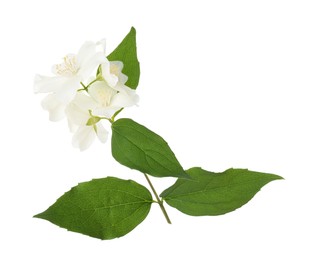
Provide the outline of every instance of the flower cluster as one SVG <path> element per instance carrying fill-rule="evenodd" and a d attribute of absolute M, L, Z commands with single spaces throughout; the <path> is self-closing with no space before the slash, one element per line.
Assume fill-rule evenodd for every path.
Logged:
<path fill-rule="evenodd" d="M 50 77 L 38 75 L 35 76 L 34 89 L 36 93 L 50 93 L 42 100 L 42 107 L 49 112 L 49 117 L 51 121 L 59 121 L 65 117 L 67 118 L 70 131 L 74 133 L 72 142 L 73 146 L 83 150 L 87 149 L 96 137 L 102 142 L 107 141 L 108 133 L 100 121 L 105 118 L 110 121 L 125 107 L 134 106 L 138 101 L 138 97 L 134 90 L 125 85 L 128 79 L 126 75 L 122 73 L 123 63 L 119 61 L 110 61 L 106 58 L 104 41 L 96 43 L 92 42 L 86 42 L 80 49 L 77 54 L 69 54 L 64 57 L 63 63 L 59 64 L 53 66 L 52 71 L 54 75 Z"/>

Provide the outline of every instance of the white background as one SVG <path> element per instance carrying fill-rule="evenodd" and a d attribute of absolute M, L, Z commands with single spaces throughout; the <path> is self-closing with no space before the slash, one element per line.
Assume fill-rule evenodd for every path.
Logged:
<path fill-rule="evenodd" d="M 57 0 L 51 1 L 19 0 L 0 3 L 1 129 L 0 141 L 1 159 L 0 217 L 1 259 L 182 259 L 245 259 L 314 259 L 313 245 L 314 155 L 314 104 L 313 99 L 314 73 L 314 1 L 267 1 L 161 1 L 108 1 L 104 0 L 74 1 Z M 282 175 L 287 180 L 274 182 L 264 187 L 251 202 L 235 212 L 219 217 L 189 217 L 167 206 L 173 225 L 167 225 L 157 205 L 153 206 L 146 220 L 127 236 L 109 241 L 102 241 L 65 230 L 32 216 L 44 210 L 66 191 L 79 182 L 111 175 L 127 179 L 132 178 L 145 185 L 145 180 L 139 172 L 131 171 L 115 162 L 110 153 L 110 141 L 104 145 L 95 142 L 89 150 L 82 153 L 71 147 L 71 137 L 65 122 L 49 123 L 47 113 L 40 108 L 42 96 L 33 94 L 33 78 L 36 73 L 49 75 L 52 64 L 59 63 L 65 54 L 76 52 L 84 41 L 106 38 L 108 52 L 112 51 L 128 32 L 132 25 L 137 29 L 138 55 L 141 65 L 141 77 L 138 93 L 141 99 L 139 106 L 123 112 L 122 116 L 132 118 L 158 133 L 166 139 L 184 167 L 201 166 L 205 169 L 219 172 L 231 167 L 240 167 Z M 159 192 L 173 183 L 173 178 L 159 179 L 153 178 Z"/>

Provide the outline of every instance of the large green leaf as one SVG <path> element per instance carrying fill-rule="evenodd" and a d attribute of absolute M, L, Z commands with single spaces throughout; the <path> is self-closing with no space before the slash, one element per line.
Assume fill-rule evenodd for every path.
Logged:
<path fill-rule="evenodd" d="M 250 171 L 246 169 L 229 169 L 221 173 L 215 173 L 206 171 L 200 168 L 192 168 L 186 171 L 190 175 L 191 179 L 180 179 L 176 181 L 176 183 L 164 191 L 161 195 L 168 204 L 173 207 L 186 214 L 194 216 L 213 215 L 218 215 L 230 212 L 240 207 L 245 204 L 266 184 L 274 180 L 283 179 L 280 176 L 272 174 L 267 174 L 258 172 Z"/>
<path fill-rule="evenodd" d="M 45 219 L 59 226 L 67 229 L 71 231 L 77 232 L 97 238 L 102 239 L 111 239 L 123 236 L 132 230 L 145 219 L 150 210 L 152 199 L 150 192 L 143 186 L 131 180 L 124 180 L 112 177 L 100 179 L 96 179 L 88 182 L 81 183 L 67 192 L 62 196 L 51 206 L 45 211 L 33 217 Z"/>
<path fill-rule="evenodd" d="M 132 169 L 138 170 L 156 177 L 165 177 L 169 176 L 176 177 L 188 177 L 172 151 L 164 139 L 152 131 L 130 119 L 119 119 L 112 124 L 112 155 L 118 162 Z"/>
<path fill-rule="evenodd" d="M 137 58 L 136 39 L 136 31 L 134 27 L 132 27 L 130 31 L 123 40 L 111 54 L 107 57 L 109 61 L 122 61 L 124 65 L 122 72 L 126 75 L 128 76 L 128 80 L 125 84 L 129 87 L 133 89 L 136 89 L 138 85 L 139 81 L 140 73 L 140 67 L 139 62 Z"/>

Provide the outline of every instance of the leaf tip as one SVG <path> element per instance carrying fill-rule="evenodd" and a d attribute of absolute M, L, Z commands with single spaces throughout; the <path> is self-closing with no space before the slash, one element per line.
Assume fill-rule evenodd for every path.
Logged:
<path fill-rule="evenodd" d="M 43 213 L 39 213 L 35 215 L 34 214 L 33 218 L 39 218 L 43 219 Z"/>
<path fill-rule="evenodd" d="M 135 27 L 132 26 L 130 32 L 136 34 L 136 30 Z"/>
<path fill-rule="evenodd" d="M 279 175 L 273 174 L 274 176 L 274 180 L 285 180 L 284 177 L 283 177 Z"/>

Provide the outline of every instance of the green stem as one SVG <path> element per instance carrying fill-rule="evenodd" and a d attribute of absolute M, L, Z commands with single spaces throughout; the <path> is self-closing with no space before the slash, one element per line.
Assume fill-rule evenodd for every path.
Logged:
<path fill-rule="evenodd" d="M 120 109 L 114 113 L 114 115 L 108 120 L 112 123 L 113 123 L 115 119 L 115 117 L 125 108 L 122 108 Z"/>
<path fill-rule="evenodd" d="M 159 204 L 160 207 L 169 225 L 170 223 L 171 225 L 171 221 L 167 213 L 165 207 L 164 209 L 163 201 L 161 201 L 156 191 L 149 178 L 147 174 L 144 173 L 144 175 L 148 183 L 154 194 L 158 204 Z"/>
<path fill-rule="evenodd" d="M 82 91 L 86 90 L 84 91 L 88 92 L 88 87 L 86 87 L 81 81 L 80 83 L 83 88 L 81 89 L 76 90 L 79 92 Z"/>
<path fill-rule="evenodd" d="M 95 79 L 89 83 L 86 87 L 88 90 L 88 87 L 94 83 L 95 82 L 99 80 L 97 77 L 96 79 Z"/>
<path fill-rule="evenodd" d="M 76 90 L 79 92 L 80 91 L 84 91 L 88 92 L 88 89 L 90 86 L 91 85 L 95 82 L 99 80 L 99 78 L 96 78 L 96 79 L 92 81 L 86 86 L 81 82 L 80 83 L 83 88 L 81 89 Z"/>

